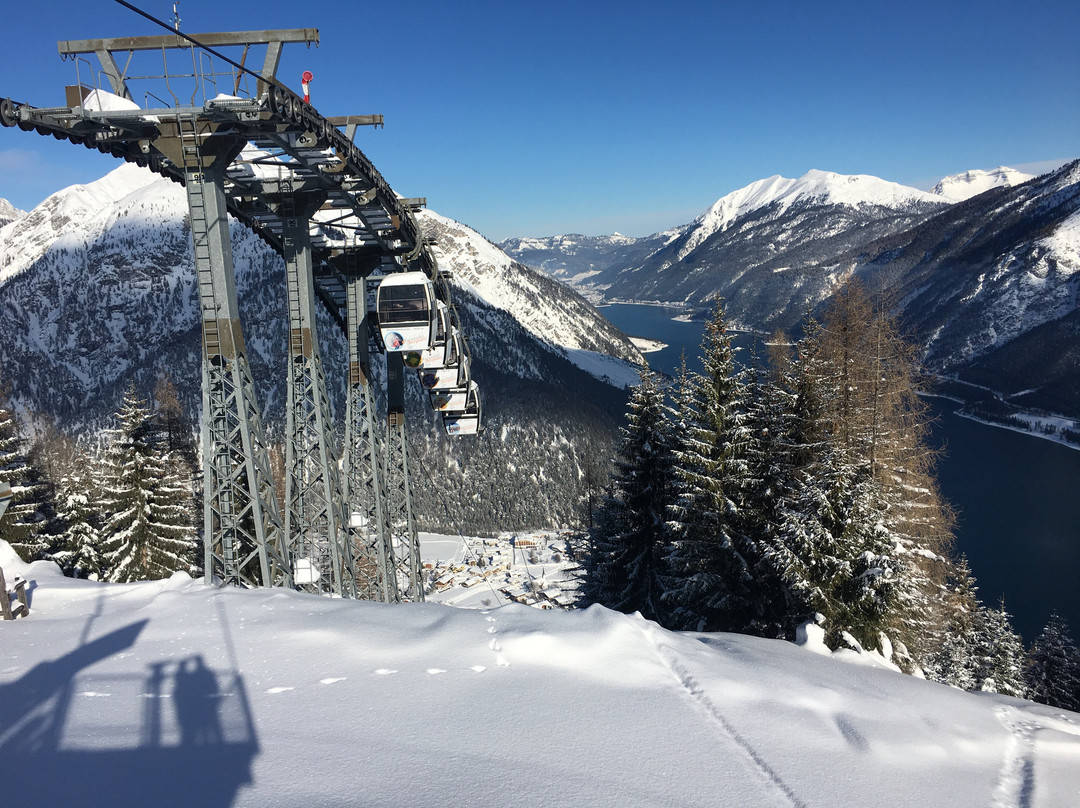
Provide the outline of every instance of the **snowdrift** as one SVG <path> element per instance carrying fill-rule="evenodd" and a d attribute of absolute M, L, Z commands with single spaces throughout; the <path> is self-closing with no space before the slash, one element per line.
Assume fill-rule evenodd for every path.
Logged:
<path fill-rule="evenodd" d="M 31 616 L 0 626 L 0 792 L 8 806 L 324 806 L 1074 806 L 1080 804 L 1080 716 L 1004 697 L 964 692 L 780 642 L 733 635 L 679 634 L 610 610 L 542 611 L 519 605 L 469 610 L 438 604 L 388 605 L 330 599 L 289 591 L 215 588 L 179 573 L 166 581 L 113 585 L 64 579 L 50 563 L 23 564 L 0 542 L 0 566 L 31 581 Z"/>

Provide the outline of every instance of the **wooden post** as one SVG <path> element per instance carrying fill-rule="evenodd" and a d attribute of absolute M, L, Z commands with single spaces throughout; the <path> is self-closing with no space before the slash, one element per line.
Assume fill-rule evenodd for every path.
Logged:
<path fill-rule="evenodd" d="M 2 568 L 0 568 L 0 611 L 4 620 L 11 620 L 15 618 L 12 611 L 7 587 Z"/>
<path fill-rule="evenodd" d="M 21 616 L 26 617 L 29 615 L 29 609 L 28 600 L 25 588 L 27 581 L 21 577 L 16 577 L 14 583 L 14 589 L 20 605 L 15 611 L 15 615 L 19 616 L 19 609 L 21 609 Z"/>
<path fill-rule="evenodd" d="M 0 612 L 4 620 L 12 620 L 20 616 L 28 616 L 29 608 L 27 596 L 25 590 L 26 580 L 17 576 L 14 581 L 14 589 L 18 604 L 13 608 L 2 568 L 0 568 Z"/>

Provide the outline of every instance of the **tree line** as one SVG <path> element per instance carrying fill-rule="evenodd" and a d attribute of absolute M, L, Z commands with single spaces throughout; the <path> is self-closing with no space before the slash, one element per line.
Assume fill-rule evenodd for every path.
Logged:
<path fill-rule="evenodd" d="M 153 404 L 139 397 L 133 385 L 129 387 L 115 416 L 116 426 L 99 435 L 96 443 L 79 443 L 54 428 L 46 428 L 28 449 L 13 411 L 0 405 L 0 480 L 9 483 L 14 497 L 0 524 L 0 536 L 26 561 L 48 559 L 58 564 L 66 576 L 117 582 L 164 578 L 179 570 L 198 575 L 201 566 L 200 541 L 196 528 L 196 455 L 193 438 L 173 384 L 164 378 L 156 386 Z"/>
<path fill-rule="evenodd" d="M 954 516 L 938 490 L 927 408 L 919 398 L 919 367 L 913 346 L 903 337 L 896 317 L 851 280 L 830 301 L 819 320 L 807 312 L 800 339 L 792 345 L 781 333 L 769 340 L 768 355 L 737 362 L 722 303 L 717 303 L 703 343 L 703 373 L 682 372 L 671 385 L 646 368 L 631 396 L 608 491 L 596 512 L 583 569 L 581 600 L 641 615 L 674 630 L 736 632 L 793 640 L 813 626 L 829 647 L 877 651 L 904 671 L 963 688 L 1004 693 L 1075 709 L 1080 706 L 1080 656 L 1064 622 L 1057 615 L 1027 651 L 1003 604 L 992 608 L 979 602 L 974 575 L 953 547 Z"/>

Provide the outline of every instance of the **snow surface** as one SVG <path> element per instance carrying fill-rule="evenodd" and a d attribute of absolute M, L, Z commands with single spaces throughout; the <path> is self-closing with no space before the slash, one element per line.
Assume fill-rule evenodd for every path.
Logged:
<path fill-rule="evenodd" d="M 854 207 L 870 205 L 894 208 L 903 208 L 917 202 L 939 204 L 944 200 L 939 196 L 868 175 L 847 175 L 813 169 L 797 179 L 790 179 L 777 175 L 756 181 L 721 198 L 690 225 L 690 235 L 680 250 L 680 258 L 685 256 L 714 233 L 721 231 L 738 219 L 758 209 L 777 203 L 781 212 L 799 202 L 811 201 L 820 205 L 846 205 Z"/>
<path fill-rule="evenodd" d="M 931 193 L 953 202 L 960 202 L 997 187 L 1009 187 L 1018 185 L 1032 179 L 1034 175 L 1027 174 L 1008 167 L 1001 166 L 990 171 L 980 170 L 973 170 L 945 177 L 936 184 Z"/>
<path fill-rule="evenodd" d="M 7 806 L 449 806 L 911 806 L 1074 806 L 1080 803 L 1080 715 L 995 695 L 970 694 L 863 663 L 869 658 L 826 656 L 793 644 L 735 635 L 672 633 L 640 618 L 601 609 L 544 611 L 517 604 L 469 610 L 435 603 L 394 605 L 339 600 L 277 589 L 216 588 L 177 573 L 170 580 L 120 585 L 65 580 L 51 563 L 22 564 L 0 543 L 0 562 L 9 580 L 20 573 L 31 582 L 31 615 L 0 626 L 0 788 Z"/>

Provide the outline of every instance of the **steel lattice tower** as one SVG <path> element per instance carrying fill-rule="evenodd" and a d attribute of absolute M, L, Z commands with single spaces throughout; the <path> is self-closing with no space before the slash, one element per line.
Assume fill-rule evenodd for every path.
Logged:
<path fill-rule="evenodd" d="M 241 145 L 233 137 L 209 135 L 199 127 L 196 118 L 178 118 L 179 148 L 184 163 L 202 324 L 202 359 L 203 405 L 202 437 L 204 472 L 205 569 L 207 577 L 219 577 L 227 584 L 292 586 L 292 569 L 283 533 L 279 507 L 273 487 L 268 454 L 239 317 L 227 211 L 223 183 L 228 159 L 215 160 L 216 153 L 236 153 Z"/>
<path fill-rule="evenodd" d="M 388 420 L 386 468 L 387 509 L 395 574 L 401 599 L 417 602 L 424 600 L 419 541 L 412 508 L 404 409 L 404 368 L 401 353 L 387 353 Z"/>
<path fill-rule="evenodd" d="M 356 589 L 351 552 L 347 548 L 346 518 L 336 454 L 332 446 L 333 428 L 317 334 L 309 220 L 326 195 L 322 194 L 285 194 L 278 205 L 283 225 L 283 247 L 288 291 L 289 331 L 286 432 L 285 532 L 294 565 L 305 559 L 311 565 L 305 576 L 297 575 L 297 584 L 312 591 L 355 597 Z"/>
<path fill-rule="evenodd" d="M 385 440 L 377 425 L 376 408 L 370 377 L 367 312 L 366 275 L 350 267 L 347 294 L 347 327 L 350 355 L 344 457 L 346 499 L 351 517 L 350 528 L 358 593 L 359 597 L 391 603 L 399 600 L 398 580 L 395 572 L 386 507 L 385 486 Z"/>

